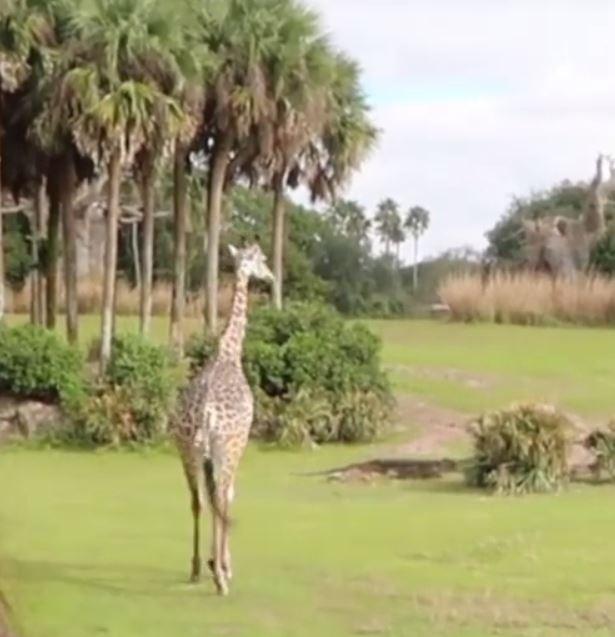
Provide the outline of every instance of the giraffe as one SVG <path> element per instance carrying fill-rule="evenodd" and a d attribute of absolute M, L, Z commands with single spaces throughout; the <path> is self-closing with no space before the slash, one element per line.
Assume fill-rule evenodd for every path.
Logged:
<path fill-rule="evenodd" d="M 246 445 L 253 418 L 253 396 L 242 369 L 242 351 L 247 321 L 248 287 L 251 278 L 273 282 L 274 278 L 266 263 L 266 259 L 259 245 L 254 244 L 242 249 L 229 247 L 235 263 L 236 283 L 231 315 L 227 326 L 220 339 L 217 354 L 191 381 L 185 390 L 171 419 L 171 426 L 189 487 L 193 520 L 193 545 L 191 569 L 191 581 L 199 581 L 201 573 L 200 536 L 200 520 L 205 500 L 207 498 L 212 517 L 212 541 L 211 556 L 208 562 L 218 594 L 227 595 L 232 574 L 229 541 L 229 508 L 234 496 L 235 473 Z"/>
<path fill-rule="evenodd" d="M 578 273 L 587 271 L 590 263 L 591 252 L 606 230 L 604 211 L 609 193 L 615 189 L 615 163 L 612 157 L 600 154 L 596 163 L 596 173 L 589 186 L 589 190 L 581 218 L 571 219 L 560 216 L 534 220 L 523 220 L 523 229 L 525 240 L 525 266 L 535 270 L 545 270 L 555 277 L 574 278 Z"/>

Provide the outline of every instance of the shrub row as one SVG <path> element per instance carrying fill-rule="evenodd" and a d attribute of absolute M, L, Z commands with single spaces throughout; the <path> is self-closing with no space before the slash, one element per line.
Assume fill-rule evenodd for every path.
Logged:
<path fill-rule="evenodd" d="M 13 328 L 0 327 L 0 391 L 14 396 L 58 403 L 64 408 L 67 426 L 62 430 L 62 436 L 74 442 L 99 445 L 144 442 L 155 440 L 164 432 L 167 415 L 178 383 L 178 374 L 165 350 L 150 344 L 136 335 L 122 335 L 114 340 L 111 360 L 105 375 L 96 382 L 90 382 L 84 359 L 79 350 L 66 344 L 53 333 L 38 327 L 26 325 Z"/>
<path fill-rule="evenodd" d="M 297 304 L 282 312 L 264 308 L 256 310 L 251 317 L 244 349 L 244 368 L 256 400 L 254 436 L 286 446 L 340 441 L 349 442 L 372 440 L 387 426 L 392 403 L 392 393 L 379 361 L 380 340 L 360 324 L 348 324 L 333 311 L 319 305 Z M 70 440 L 85 444 L 110 445 L 154 442 L 165 433 L 168 414 L 172 408 L 176 392 L 184 378 L 183 367 L 173 362 L 166 349 L 151 344 L 136 335 L 121 335 L 114 340 L 111 359 L 104 377 L 89 382 L 86 365 L 80 353 L 46 330 L 30 326 L 0 329 L 0 390 L 15 395 L 58 402 L 64 407 L 68 423 L 66 433 Z M 193 373 L 207 363 L 216 352 L 216 342 L 210 338 L 194 338 L 188 343 L 187 356 Z"/>

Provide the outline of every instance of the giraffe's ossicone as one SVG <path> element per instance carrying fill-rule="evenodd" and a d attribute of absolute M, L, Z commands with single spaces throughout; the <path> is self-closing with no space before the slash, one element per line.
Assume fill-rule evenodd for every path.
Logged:
<path fill-rule="evenodd" d="M 171 428 L 179 451 L 190 492 L 193 517 L 193 550 L 191 578 L 194 582 L 200 579 L 202 563 L 200 548 L 200 519 L 205 500 L 209 503 L 212 517 L 212 550 L 208 562 L 219 594 L 226 594 L 232 574 L 229 541 L 229 508 L 233 498 L 235 474 L 246 445 L 253 419 L 254 401 L 242 367 L 242 351 L 247 321 L 248 287 L 251 278 L 273 281 L 273 276 L 266 263 L 266 259 L 258 244 L 242 249 L 231 248 L 236 268 L 236 286 L 230 318 L 226 329 L 220 339 L 216 357 L 195 375 L 182 394 L 171 420 Z"/>

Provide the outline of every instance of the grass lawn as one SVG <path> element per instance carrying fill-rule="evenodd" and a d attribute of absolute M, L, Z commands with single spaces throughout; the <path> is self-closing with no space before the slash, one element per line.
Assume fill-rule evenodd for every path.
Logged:
<path fill-rule="evenodd" d="M 368 321 L 369 326 L 381 335 L 384 343 L 383 360 L 390 369 L 396 392 L 423 396 L 428 402 L 473 414 L 485 409 L 505 406 L 512 402 L 529 400 L 553 403 L 593 420 L 601 421 L 615 417 L 615 356 L 607 354 L 615 351 L 615 330 L 605 328 L 545 327 L 528 327 L 486 324 L 454 324 L 432 321 Z M 81 318 L 81 343 L 88 344 L 98 335 L 99 319 L 96 315 Z M 155 317 L 152 323 L 152 338 L 163 344 L 168 341 L 168 323 L 165 318 Z M 135 317 L 120 316 L 117 329 L 136 331 L 138 323 Z M 198 319 L 189 319 L 186 326 L 186 332 L 199 331 L 201 324 Z M 22 321 L 26 318 L 13 316 L 8 319 L 13 323 Z"/>
<path fill-rule="evenodd" d="M 234 548 L 236 578 L 230 598 L 215 598 L 210 582 L 188 586 L 190 514 L 180 465 L 172 453 L 160 450 L 143 453 L 86 453 L 10 448 L 0 449 L 0 575 L 25 637 L 148 636 L 327 637 L 350 635 L 384 635 L 392 637 L 509 637 L 612 636 L 615 623 L 615 552 L 612 547 L 615 526 L 614 487 L 574 485 L 561 495 L 498 499 L 465 489 L 458 480 L 344 485 L 298 474 L 340 464 L 377 453 L 374 447 L 335 447 L 300 453 L 265 451 L 252 446 L 242 466 L 235 509 Z M 385 339 L 384 356 L 398 391 L 417 393 L 434 404 L 469 411 L 521 398 L 553 399 L 592 418 L 614 413 L 615 334 L 604 330 L 463 326 L 424 322 L 373 322 Z M 96 321 L 87 318 L 82 332 L 96 333 Z M 167 336 L 163 321 L 154 322 L 158 339 Z"/>
<path fill-rule="evenodd" d="M 500 326 L 491 324 L 454 324 L 430 321 L 377 321 L 369 323 L 384 339 L 383 359 L 391 368 L 395 387 L 398 392 L 418 394 L 437 404 L 473 413 L 488 408 L 496 408 L 512 402 L 529 400 L 554 403 L 594 420 L 615 418 L 615 355 L 615 330 L 598 328 Z"/>
<path fill-rule="evenodd" d="M 186 584 L 189 558 L 189 516 L 183 478 L 172 454 L 84 453 L 15 450 L 2 453 L 0 481 L 4 486 L 0 514 L 3 580 L 27 637 L 83 637 L 93 635 L 300 637 L 370 634 L 436 637 L 611 635 L 615 619 L 615 553 L 611 546 L 615 527 L 614 488 L 574 487 L 562 496 L 498 499 L 466 491 L 454 483 L 408 483 L 375 485 L 336 485 L 295 473 L 330 465 L 365 451 L 328 449 L 314 454 L 274 453 L 251 449 L 242 467 L 235 513 L 234 548 L 237 576 L 230 598 L 215 598 L 209 581 L 195 587 Z"/>

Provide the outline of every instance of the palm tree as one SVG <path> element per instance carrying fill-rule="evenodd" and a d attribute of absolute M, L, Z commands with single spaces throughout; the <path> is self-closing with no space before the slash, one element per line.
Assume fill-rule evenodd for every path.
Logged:
<path fill-rule="evenodd" d="M 180 356 L 183 352 L 183 324 L 186 288 L 186 238 L 189 204 L 188 189 L 189 185 L 187 172 L 190 165 L 190 149 L 203 114 L 205 85 L 216 70 L 216 59 L 207 46 L 203 33 L 209 28 L 207 19 L 202 21 L 203 14 L 196 12 L 192 4 L 179 5 L 181 22 L 177 21 L 181 36 L 173 43 L 173 52 L 183 73 L 183 84 L 179 93 L 179 99 L 186 116 L 186 126 L 182 131 L 182 136 L 176 140 L 173 164 L 173 265 L 172 296 L 170 312 L 170 341 L 172 346 Z"/>
<path fill-rule="evenodd" d="M 401 225 L 401 220 L 399 212 L 399 205 L 392 198 L 387 198 L 378 204 L 376 215 L 375 214 L 376 229 L 385 246 L 385 255 L 390 256 L 390 246 L 394 241 L 396 237 L 396 231 Z"/>
<path fill-rule="evenodd" d="M 328 92 L 327 119 L 321 138 L 316 143 L 309 145 L 305 162 L 312 199 L 336 199 L 338 191 L 346 186 L 351 176 L 361 165 L 375 145 L 379 132 L 370 120 L 368 106 L 360 85 L 360 75 L 359 68 L 355 61 L 339 52 L 335 54 L 333 79 Z"/>
<path fill-rule="evenodd" d="M 236 175 L 250 172 L 254 181 L 258 158 L 270 158 L 273 151 L 273 122 L 277 118 L 276 87 L 271 84 L 272 70 L 279 61 L 280 47 L 287 37 L 288 26 L 298 14 L 308 15 L 291 0 L 229 0 L 221 13 L 203 12 L 202 18 L 207 44 L 217 59 L 217 71 L 207 84 L 202 136 L 202 146 L 208 155 L 209 167 L 207 202 L 206 322 L 209 329 L 215 332 L 217 324 L 218 267 L 222 201 L 225 189 L 231 186 Z M 278 192 L 284 182 L 285 167 L 282 161 L 278 166 Z"/>
<path fill-rule="evenodd" d="M 36 55 L 36 50 L 45 47 L 50 41 L 50 29 L 46 14 L 33 2 L 31 7 L 27 0 L 5 0 L 0 7 L 0 319 L 4 317 L 5 301 L 2 209 L 2 194 L 3 188 L 2 173 L 3 140 L 5 127 L 10 123 L 11 113 L 7 112 L 7 99 L 21 89 L 31 75 L 33 59 Z"/>
<path fill-rule="evenodd" d="M 141 251 L 140 330 L 142 334 L 148 334 L 151 320 L 153 273 L 155 178 L 170 141 L 175 140 L 182 144 L 185 136 L 193 131 L 192 122 L 178 106 L 184 94 L 184 79 L 180 56 L 186 60 L 186 37 L 191 34 L 187 5 L 177 4 L 172 16 L 153 3 L 144 3 L 143 31 L 140 37 L 140 50 L 129 63 L 138 67 L 130 69 L 130 77 L 155 88 L 155 103 L 151 111 L 154 118 L 153 126 L 143 130 L 148 134 L 136 157 L 135 167 L 139 182 L 143 212 L 143 246 Z"/>
<path fill-rule="evenodd" d="M 77 47 L 74 67 L 61 78 L 59 89 L 71 103 L 71 114 L 66 120 L 77 148 L 97 164 L 106 166 L 108 178 L 100 357 L 101 370 L 105 368 L 110 356 L 114 311 L 120 186 L 122 166 L 131 164 L 137 152 L 147 146 L 149 141 L 156 138 L 158 122 L 179 122 L 182 118 L 181 108 L 173 98 L 161 92 L 157 86 L 148 80 L 144 71 L 151 62 L 157 42 L 152 43 L 151 33 L 148 26 L 155 7 L 153 0 L 100 0 L 72 17 L 73 41 L 87 43 L 83 50 Z"/>
<path fill-rule="evenodd" d="M 284 269 L 283 262 L 285 227 L 285 188 L 298 186 L 302 177 L 301 159 L 302 153 L 312 141 L 322 136 L 327 116 L 327 93 L 334 73 L 333 56 L 326 40 L 320 36 L 317 16 L 312 12 L 289 4 L 287 13 L 281 21 L 278 33 L 279 39 L 268 70 L 273 91 L 274 117 L 271 125 L 273 141 L 271 157 L 265 157 L 272 164 L 272 176 L 270 186 L 273 192 L 272 259 L 274 278 L 272 296 L 274 307 L 282 309 Z"/>
<path fill-rule="evenodd" d="M 347 200 L 338 200 L 329 211 L 329 215 L 334 225 L 339 232 L 354 238 L 361 244 L 366 244 L 369 240 L 369 231 L 371 227 L 371 222 L 367 217 L 365 208 L 355 201 Z"/>
<path fill-rule="evenodd" d="M 230 0 L 223 12 L 212 11 L 206 6 L 200 16 L 205 42 L 219 59 L 219 69 L 206 85 L 202 138 L 208 156 L 209 168 L 206 201 L 207 254 L 206 269 L 206 325 L 213 332 L 217 331 L 218 308 L 218 280 L 222 201 L 232 151 L 250 141 L 253 128 L 263 116 L 265 110 L 264 85 L 262 70 L 262 57 L 264 52 L 258 37 L 259 1 L 247 2 L 240 0 Z"/>
<path fill-rule="evenodd" d="M 392 224 L 390 236 L 390 241 L 396 246 L 396 260 L 397 266 L 399 269 L 401 265 L 400 256 L 400 249 L 406 238 L 402 221 L 401 216 L 397 215 L 392 218 Z"/>
<path fill-rule="evenodd" d="M 418 250 L 419 238 L 424 234 L 428 227 L 430 222 L 430 213 L 425 209 L 419 206 L 414 206 L 409 210 L 405 220 L 404 225 L 410 232 L 413 237 L 414 243 L 413 285 L 413 289 L 416 291 L 418 284 Z"/>

